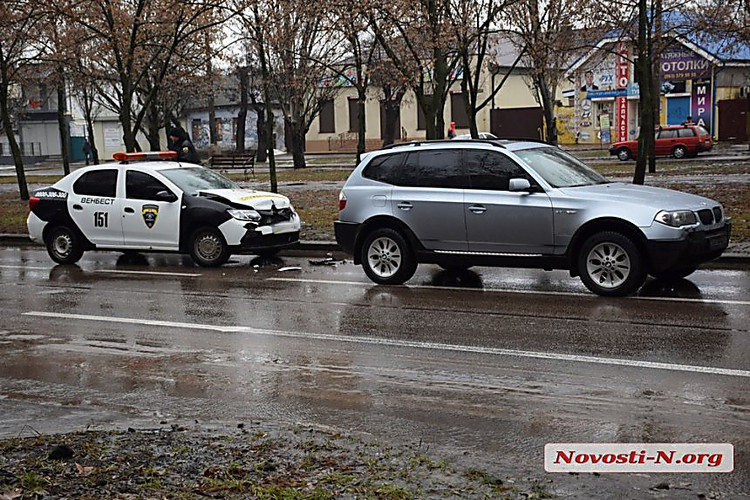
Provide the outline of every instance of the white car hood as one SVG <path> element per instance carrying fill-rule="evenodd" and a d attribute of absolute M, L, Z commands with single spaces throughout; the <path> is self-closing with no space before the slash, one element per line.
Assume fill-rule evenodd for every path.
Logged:
<path fill-rule="evenodd" d="M 216 197 L 221 198 L 232 204 L 243 205 L 256 210 L 271 210 L 273 205 L 278 209 L 291 207 L 291 203 L 287 197 L 279 194 L 268 192 L 251 190 L 235 189 L 211 189 L 207 190 L 199 190 L 198 196 Z"/>

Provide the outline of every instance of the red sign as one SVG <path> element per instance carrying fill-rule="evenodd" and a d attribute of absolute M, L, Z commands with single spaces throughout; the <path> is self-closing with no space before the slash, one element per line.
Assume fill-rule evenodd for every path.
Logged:
<path fill-rule="evenodd" d="M 616 104 L 617 126 L 618 141 L 623 141 L 628 140 L 628 102 L 626 97 L 616 97 Z"/>
<path fill-rule="evenodd" d="M 616 46 L 617 61 L 615 71 L 615 84 L 616 88 L 627 88 L 629 81 L 629 64 L 628 57 L 629 53 L 627 44 L 624 42 L 618 42 Z"/>

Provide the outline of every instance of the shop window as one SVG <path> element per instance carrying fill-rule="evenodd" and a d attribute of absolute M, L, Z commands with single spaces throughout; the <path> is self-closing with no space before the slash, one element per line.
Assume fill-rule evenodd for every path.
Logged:
<path fill-rule="evenodd" d="M 335 133 L 334 104 L 333 99 L 328 99 L 322 104 L 319 116 L 319 133 Z"/>
<path fill-rule="evenodd" d="M 455 93 L 451 93 L 451 121 L 455 122 L 457 128 L 469 128 L 469 120 L 465 101 L 462 93 L 457 92 Z"/>

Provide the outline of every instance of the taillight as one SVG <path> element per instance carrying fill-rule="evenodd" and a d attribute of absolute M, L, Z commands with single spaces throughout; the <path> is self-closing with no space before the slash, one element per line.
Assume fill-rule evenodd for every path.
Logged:
<path fill-rule="evenodd" d="M 40 201 L 40 198 L 34 197 L 30 197 L 29 200 L 29 208 L 32 212 L 33 211 Z"/>
<path fill-rule="evenodd" d="M 339 195 L 339 211 L 343 210 L 346 206 L 347 200 L 345 195 L 343 191 L 341 191 Z"/>

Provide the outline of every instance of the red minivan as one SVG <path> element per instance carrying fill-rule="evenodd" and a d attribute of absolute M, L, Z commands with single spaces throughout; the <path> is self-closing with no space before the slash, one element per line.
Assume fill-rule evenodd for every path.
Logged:
<path fill-rule="evenodd" d="M 655 154 L 658 156 L 671 155 L 675 158 L 679 159 L 695 155 L 703 151 L 710 151 L 713 146 L 713 141 L 709 132 L 702 125 L 691 124 L 687 125 L 660 126 L 656 132 L 655 139 Z M 615 142 L 609 149 L 610 155 L 616 155 L 620 160 L 625 161 L 637 157 L 638 145 L 638 140 Z"/>

